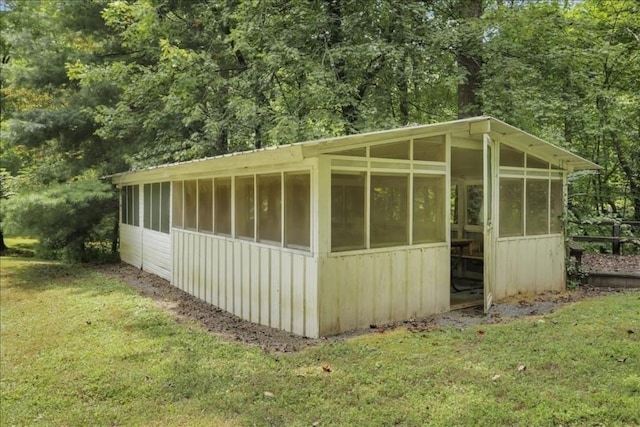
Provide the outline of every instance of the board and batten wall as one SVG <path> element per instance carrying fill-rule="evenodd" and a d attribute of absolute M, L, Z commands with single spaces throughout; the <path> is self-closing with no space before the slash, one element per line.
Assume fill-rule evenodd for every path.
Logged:
<path fill-rule="evenodd" d="M 171 251 L 171 239 L 169 234 L 142 228 L 142 270 L 152 273 L 169 281 L 171 281 L 172 276 L 171 271 L 172 262 Z"/>
<path fill-rule="evenodd" d="M 493 287 L 495 293 L 493 298 L 502 298 L 520 293 L 541 293 L 547 291 L 561 291 L 566 288 L 565 269 L 565 249 L 563 235 L 548 235 L 538 237 L 532 236 L 513 238 L 498 239 L 496 251 L 496 282 Z"/>
<path fill-rule="evenodd" d="M 119 225 L 120 243 L 119 251 L 121 260 L 126 263 L 138 268 L 142 268 L 142 234 L 141 227 L 125 224 L 121 222 Z"/>
<path fill-rule="evenodd" d="M 173 285 L 198 298 L 248 321 L 314 338 L 319 336 L 317 293 L 317 259 L 311 255 L 290 249 L 173 228 L 172 233 L 173 259 Z"/>
<path fill-rule="evenodd" d="M 367 328 L 374 324 L 384 324 L 449 311 L 450 307 L 450 254 L 447 243 L 438 246 L 417 248 L 390 248 L 384 251 L 341 255 L 331 255 L 321 259 L 320 264 L 318 293 L 319 303 L 320 336 L 333 335 L 354 329 Z"/>

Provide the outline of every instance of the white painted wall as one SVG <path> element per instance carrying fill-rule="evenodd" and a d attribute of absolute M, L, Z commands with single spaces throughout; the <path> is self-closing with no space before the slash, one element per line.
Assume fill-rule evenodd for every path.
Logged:
<path fill-rule="evenodd" d="M 142 269 L 170 281 L 171 279 L 171 267 L 172 263 L 171 254 L 171 239 L 169 234 L 142 228 L 142 239 L 143 243 L 142 250 Z"/>
<path fill-rule="evenodd" d="M 495 298 L 500 298 L 521 293 L 541 293 L 547 291 L 560 291 L 566 289 L 565 274 L 565 255 L 564 240 L 561 235 L 552 235 L 550 236 L 530 236 L 518 238 L 508 238 L 498 239 L 496 254 L 496 282 L 494 286 Z"/>
<path fill-rule="evenodd" d="M 417 248 L 389 248 L 385 251 L 329 256 L 321 260 L 320 266 L 319 303 L 320 335 L 324 336 L 361 328 L 366 328 L 373 324 L 382 324 L 449 311 L 450 295 L 450 255 L 447 243 L 436 246 Z"/>
<path fill-rule="evenodd" d="M 319 337 L 317 302 L 317 261 L 312 255 L 289 249 L 184 230 L 172 229 L 173 249 L 173 284 L 188 293 L 246 320 L 310 337 Z"/>
<path fill-rule="evenodd" d="M 141 250 L 142 234 L 141 227 L 136 227 L 131 225 L 120 223 L 119 225 L 120 241 L 120 257 L 122 261 L 137 268 L 141 268 L 142 263 Z"/>

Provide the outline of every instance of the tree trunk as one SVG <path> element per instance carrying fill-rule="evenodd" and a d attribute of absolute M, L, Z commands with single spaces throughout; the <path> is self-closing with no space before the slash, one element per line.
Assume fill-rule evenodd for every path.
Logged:
<path fill-rule="evenodd" d="M 4 240 L 4 238 L 3 231 L 0 231 L 0 254 L 4 254 L 5 252 L 8 248 L 5 243 Z"/>
<path fill-rule="evenodd" d="M 475 23 L 482 16 L 482 0 L 461 0 L 459 4 L 461 24 L 459 29 L 460 33 L 456 48 L 456 60 L 459 71 L 464 77 L 457 87 L 458 107 L 458 118 L 478 116 L 482 114 L 482 106 L 477 94 L 482 85 L 481 74 L 483 62 L 481 52 L 483 35 Z"/>

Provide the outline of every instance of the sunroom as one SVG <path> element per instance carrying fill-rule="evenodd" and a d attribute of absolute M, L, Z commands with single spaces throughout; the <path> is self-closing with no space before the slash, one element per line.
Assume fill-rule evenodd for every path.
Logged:
<path fill-rule="evenodd" d="M 565 288 L 563 221 L 566 175 L 574 170 L 599 168 L 594 164 L 491 117 L 476 118 L 307 142 L 121 173 L 111 178 L 122 190 L 120 239 L 122 260 L 163 277 L 182 290 L 244 319 L 310 337 L 326 336 L 369 326 L 410 319 L 477 304 L 490 308 L 492 300 L 521 292 L 532 293 Z"/>

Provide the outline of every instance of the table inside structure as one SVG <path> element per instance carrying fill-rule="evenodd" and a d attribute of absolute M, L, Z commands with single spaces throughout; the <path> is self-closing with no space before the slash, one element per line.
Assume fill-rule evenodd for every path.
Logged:
<path fill-rule="evenodd" d="M 460 289 L 457 289 L 454 283 L 454 271 L 458 273 L 459 278 L 462 274 L 462 259 L 463 253 L 465 248 L 469 247 L 473 241 L 472 239 L 451 239 L 452 256 L 451 271 L 451 285 L 452 289 L 456 292 L 460 292 Z"/>

